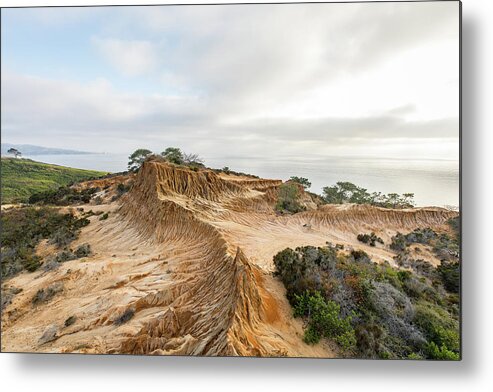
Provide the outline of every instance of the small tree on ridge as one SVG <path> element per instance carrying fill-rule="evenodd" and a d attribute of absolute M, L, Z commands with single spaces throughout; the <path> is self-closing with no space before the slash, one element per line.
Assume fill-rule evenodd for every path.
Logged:
<path fill-rule="evenodd" d="M 134 172 L 138 170 L 144 161 L 148 156 L 152 155 L 152 151 L 151 151 L 147 149 L 137 149 L 129 156 L 128 169 L 129 171 L 133 171 Z"/>

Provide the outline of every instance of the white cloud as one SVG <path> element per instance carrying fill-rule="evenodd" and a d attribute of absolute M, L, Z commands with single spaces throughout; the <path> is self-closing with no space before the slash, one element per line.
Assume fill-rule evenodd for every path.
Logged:
<path fill-rule="evenodd" d="M 313 108 L 313 103 L 304 99 L 315 90 L 324 90 L 326 97 L 336 84 L 348 81 L 355 94 L 359 96 L 370 88 L 392 87 L 397 78 L 407 89 L 419 81 L 425 86 L 431 80 L 439 84 L 449 69 L 458 76 L 458 3 L 428 2 L 423 3 L 406 3 L 279 5 L 208 7 L 183 7 L 143 8 L 133 11 L 127 22 L 133 21 L 149 35 L 160 41 L 164 48 L 162 62 L 167 75 L 172 75 L 191 90 L 204 91 L 228 106 L 253 112 L 260 107 L 271 110 L 273 105 L 289 104 L 289 99 Z M 380 102 L 384 94 L 373 94 L 371 101 L 373 107 L 381 103 L 380 112 L 388 109 L 387 102 Z M 359 115 L 358 108 L 348 101 L 343 111 Z M 357 78 L 362 87 L 357 90 L 351 81 Z M 123 27 L 119 25 L 114 34 L 123 34 Z M 402 91 L 399 98 L 404 101 L 407 91 Z M 425 53 L 427 45 L 436 53 Z M 393 61 L 395 66 L 389 70 L 388 61 Z M 395 57 L 403 58 L 400 64 L 396 64 Z M 386 76 L 394 77 L 391 81 L 384 80 Z"/>
<path fill-rule="evenodd" d="M 203 105 L 194 97 L 182 97 L 159 95 L 130 94 L 115 90 L 107 80 L 98 80 L 88 83 L 45 79 L 37 77 L 21 75 L 3 70 L 2 75 L 2 135 L 10 140 L 30 140 L 43 145 L 50 144 L 61 146 L 65 143 L 83 143 L 85 148 L 96 151 L 128 148 L 124 141 L 132 140 L 133 145 L 141 143 L 143 133 L 150 139 L 159 140 L 167 134 L 173 132 L 179 137 L 179 129 L 184 129 L 208 121 Z M 106 144 L 99 142 L 104 139 L 109 140 Z"/>
<path fill-rule="evenodd" d="M 50 80 L 4 72 L 2 91 L 2 133 L 11 141 L 37 143 L 45 146 L 47 138 L 51 144 L 60 147 L 76 146 L 85 150 L 127 152 L 143 143 L 158 150 L 164 146 L 174 145 L 209 156 L 213 156 L 226 151 L 242 156 L 263 155 L 283 157 L 309 155 L 339 155 L 346 153 L 373 155 L 384 153 L 388 156 L 422 156 L 422 148 L 434 143 L 442 145 L 457 144 L 457 118 L 446 118 L 430 121 L 406 121 L 391 111 L 385 115 L 358 118 L 338 117 L 295 119 L 289 117 L 275 118 L 270 117 L 235 123 L 228 123 L 223 120 L 223 108 L 206 99 L 193 96 L 185 97 L 123 93 L 114 89 L 107 80 L 98 80 L 88 84 Z M 452 158 L 457 151 L 448 147 L 440 150 L 425 150 L 435 157 Z"/>
<path fill-rule="evenodd" d="M 357 155 L 458 158 L 458 4 L 453 2 L 410 3 L 175 7 L 109 8 L 112 16 L 99 30 L 86 32 L 98 54 L 122 75 L 150 84 L 167 93 L 155 94 L 130 92 L 114 88 L 111 73 L 88 84 L 74 81 L 52 80 L 7 72 L 2 77 L 2 131 L 11 141 L 43 144 L 42 139 L 51 139 L 49 144 L 98 151 L 127 152 L 142 145 L 158 150 L 164 146 L 175 145 L 210 157 L 226 152 L 240 156 L 265 155 L 273 156 Z"/>
<path fill-rule="evenodd" d="M 123 40 L 112 38 L 105 38 L 93 37 L 92 42 L 96 47 L 100 53 L 106 60 L 110 64 L 121 73 L 126 76 L 136 76 L 145 74 L 154 70 L 157 65 L 156 49 L 151 42 L 139 40 Z"/>

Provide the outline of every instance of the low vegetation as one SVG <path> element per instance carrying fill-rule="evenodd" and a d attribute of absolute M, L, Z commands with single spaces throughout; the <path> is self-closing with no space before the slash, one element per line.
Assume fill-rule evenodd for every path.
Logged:
<path fill-rule="evenodd" d="M 330 338 L 338 344 L 343 355 L 350 357 L 377 358 L 444 359 L 458 360 L 460 356 L 458 309 L 458 297 L 455 284 L 449 284 L 443 275 L 455 283 L 456 270 L 436 268 L 426 262 L 428 268 L 404 269 L 391 267 L 387 262 L 380 265 L 373 262 L 365 252 L 353 250 L 348 253 L 329 244 L 323 248 L 309 246 L 283 250 L 274 257 L 276 272 L 286 287 L 288 299 L 293 307 L 295 317 L 302 317 L 305 321 L 305 343 L 314 344 L 323 338 Z"/>
<path fill-rule="evenodd" d="M 2 211 L 1 218 L 1 269 L 3 278 L 15 275 L 24 270 L 32 272 L 38 269 L 41 265 L 41 259 L 35 252 L 37 246 L 41 240 L 45 239 L 59 248 L 65 248 L 78 237 L 81 228 L 88 225 L 90 221 L 86 217 L 78 218 L 72 213 L 62 213 L 57 208 L 41 207 L 24 207 Z"/>
<path fill-rule="evenodd" d="M 305 190 L 311 187 L 311 183 L 307 178 L 295 176 L 291 176 L 293 177 L 290 177 L 290 181 L 293 182 L 300 184 Z"/>
<path fill-rule="evenodd" d="M 131 182 L 126 184 L 124 183 L 119 183 L 116 188 L 116 192 L 114 196 L 112 196 L 111 201 L 112 202 L 113 202 L 119 199 L 131 189 L 133 183 Z"/>
<path fill-rule="evenodd" d="M 306 317 L 308 321 L 308 326 L 305 332 L 304 341 L 309 344 L 314 344 L 319 342 L 322 337 L 329 338 L 333 338 L 342 348 L 349 349 L 356 345 L 356 338 L 355 331 L 351 324 L 352 316 L 341 317 L 340 306 L 332 300 L 328 300 L 321 295 L 317 290 L 314 294 L 305 293 L 301 295 L 295 295 L 295 300 L 294 313 L 295 317 Z"/>
<path fill-rule="evenodd" d="M 198 170 L 200 168 L 205 168 L 204 160 L 196 154 L 183 152 L 180 148 L 174 147 L 168 147 L 158 155 L 147 149 L 136 149 L 129 157 L 128 170 L 132 172 L 136 172 L 146 159 L 154 158 L 155 159 L 159 157 L 170 163 L 177 165 L 186 166 L 192 169 Z"/>
<path fill-rule="evenodd" d="M 124 324 L 131 320 L 134 316 L 135 312 L 135 310 L 131 308 L 128 308 L 119 316 L 113 321 L 115 325 L 119 326 Z"/>
<path fill-rule="evenodd" d="M 306 209 L 299 203 L 300 191 L 297 185 L 292 183 L 284 183 L 279 187 L 279 191 L 277 203 L 275 207 L 276 211 L 280 213 L 295 213 L 300 212 Z"/>
<path fill-rule="evenodd" d="M 337 182 L 336 185 L 323 188 L 323 197 L 327 203 L 334 204 L 342 204 L 346 203 L 365 204 L 388 208 L 409 208 L 414 206 L 414 193 L 406 193 L 402 195 L 395 193 L 383 194 L 379 192 L 370 193 L 364 188 L 358 186 L 350 182 Z"/>
<path fill-rule="evenodd" d="M 397 233 L 391 240 L 390 248 L 396 251 L 404 251 L 409 245 L 417 243 L 421 244 L 425 244 L 429 245 L 433 241 L 437 240 L 438 234 L 430 228 L 423 228 L 425 229 L 417 228 L 413 232 L 406 234 Z"/>
<path fill-rule="evenodd" d="M 77 190 L 69 186 L 65 186 L 57 189 L 45 191 L 33 194 L 29 199 L 29 204 L 36 204 L 53 205 L 62 206 L 89 203 L 96 193 L 100 191 L 101 189 L 97 187 L 92 187 L 81 190 Z"/>
<path fill-rule="evenodd" d="M 258 176 L 242 172 L 235 171 L 231 169 L 228 167 L 224 167 L 221 169 L 210 169 L 216 173 L 222 173 L 230 175 L 240 176 L 253 178 L 257 179 L 260 177 Z"/>
<path fill-rule="evenodd" d="M 14 286 L 10 286 L 5 283 L 1 285 L 1 311 L 3 311 L 7 306 L 11 304 L 15 296 L 23 291 L 22 289 Z"/>
<path fill-rule="evenodd" d="M 153 155 L 152 151 L 145 149 L 141 148 L 136 150 L 129 156 L 128 169 L 128 170 L 132 172 L 136 172 L 147 158 Z"/>
<path fill-rule="evenodd" d="M 34 306 L 39 305 L 45 303 L 49 301 L 59 293 L 63 290 L 64 287 L 62 282 L 57 282 L 47 286 L 49 287 L 39 289 L 34 296 L 31 301 Z"/>
<path fill-rule="evenodd" d="M 429 228 L 425 228 L 423 229 L 416 229 L 412 232 L 407 234 L 397 233 L 391 240 L 390 248 L 397 252 L 405 252 L 410 245 L 415 244 L 422 244 L 430 246 L 437 257 L 442 261 L 454 261 L 458 260 L 460 248 L 459 243 L 460 239 L 458 233 L 453 236 L 444 233 L 440 234 Z M 453 219 L 449 221 L 449 225 L 453 228 L 456 221 Z"/>
<path fill-rule="evenodd" d="M 28 202 L 31 195 L 38 193 L 57 189 L 61 186 L 65 186 L 80 181 L 97 178 L 108 173 L 105 172 L 77 169 L 37 162 L 27 159 L 1 158 L 1 181 L 2 185 L 1 200 L 1 204 L 20 203 Z"/>
<path fill-rule="evenodd" d="M 68 261 L 90 256 L 93 253 L 89 244 L 82 244 L 74 250 L 70 249 L 65 249 L 60 252 L 56 253 L 45 260 L 42 267 L 44 271 L 51 271 L 56 269 L 63 263 Z"/>
<path fill-rule="evenodd" d="M 383 245 L 384 243 L 383 239 L 379 237 L 373 232 L 369 233 L 371 234 L 358 234 L 357 237 L 358 241 L 369 245 L 375 247 L 377 242 Z"/>
<path fill-rule="evenodd" d="M 66 327 L 68 327 L 72 325 L 77 321 L 77 317 L 73 315 L 69 317 L 65 320 L 64 325 Z"/>
<path fill-rule="evenodd" d="M 455 293 L 459 293 L 460 283 L 460 269 L 459 262 L 444 262 L 443 260 L 438 268 L 438 272 L 443 282 L 444 287 L 449 291 Z"/>

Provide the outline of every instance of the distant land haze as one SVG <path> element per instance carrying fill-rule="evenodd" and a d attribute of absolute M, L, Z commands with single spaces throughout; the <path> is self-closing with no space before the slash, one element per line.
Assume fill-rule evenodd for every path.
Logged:
<path fill-rule="evenodd" d="M 9 156 L 8 149 L 13 148 L 19 150 L 22 154 L 24 156 L 28 155 L 32 156 L 45 155 L 61 155 L 59 154 L 68 155 L 93 154 L 95 154 L 90 152 L 68 149 L 57 148 L 47 147 L 37 145 L 23 144 L 19 144 L 1 143 L 1 156 Z"/>
<path fill-rule="evenodd" d="M 369 192 L 379 191 L 383 193 L 414 193 L 417 206 L 459 206 L 459 161 L 452 160 L 414 159 L 386 159 L 351 157 L 333 157 L 304 159 L 300 158 L 287 159 L 258 157 L 240 157 L 222 156 L 213 157 L 203 156 L 206 166 L 214 168 L 222 168 L 226 166 L 233 170 L 257 175 L 263 178 L 279 179 L 286 180 L 293 176 L 306 177 L 312 182 L 311 191 L 317 193 L 321 193 L 324 186 L 330 186 L 339 181 L 348 181 L 368 189 Z M 33 155 L 25 154 L 24 157 L 43 162 L 82 169 L 115 172 L 127 171 L 128 154 L 99 153 L 95 154 L 87 154 L 59 154 Z"/>

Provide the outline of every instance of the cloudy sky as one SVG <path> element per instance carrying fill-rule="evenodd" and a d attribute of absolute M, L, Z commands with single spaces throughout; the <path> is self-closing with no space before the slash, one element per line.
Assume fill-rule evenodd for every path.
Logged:
<path fill-rule="evenodd" d="M 228 6 L 2 9 L 2 120 L 2 142 L 34 144 L 99 152 L 129 153 L 138 147 L 146 147 L 158 152 L 171 145 L 206 157 L 231 155 L 294 158 L 333 156 L 458 159 L 459 115 L 459 7 L 457 2 L 316 4 Z"/>

